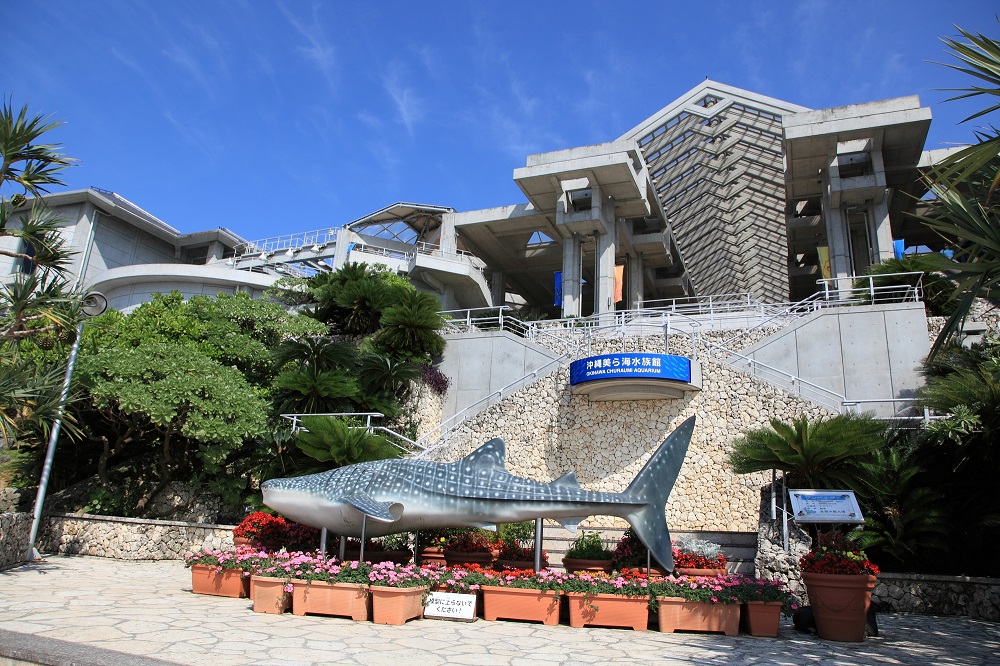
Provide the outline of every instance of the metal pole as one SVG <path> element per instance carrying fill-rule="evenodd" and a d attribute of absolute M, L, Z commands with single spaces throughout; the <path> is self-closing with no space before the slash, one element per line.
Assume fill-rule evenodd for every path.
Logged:
<path fill-rule="evenodd" d="M 346 536 L 341 535 L 339 541 L 339 560 L 342 561 L 345 559 L 346 553 Z"/>
<path fill-rule="evenodd" d="M 776 505 L 777 495 L 776 470 L 772 468 L 771 491 L 771 519 L 772 521 L 776 520 Z"/>
<path fill-rule="evenodd" d="M 535 518 L 535 547 L 534 568 L 536 572 L 541 570 L 542 554 L 542 518 Z"/>
<path fill-rule="evenodd" d="M 789 545 L 788 522 L 788 514 L 786 502 L 786 475 L 783 474 L 782 479 L 782 511 L 783 533 L 783 546 L 786 553 L 790 550 Z"/>
<path fill-rule="evenodd" d="M 78 325 L 76 331 L 76 338 L 71 348 L 66 370 L 56 417 L 51 432 L 34 509 L 33 518 L 26 553 L 26 561 L 33 561 L 39 556 L 35 548 L 35 542 L 40 523 L 48 482 L 51 472 L 65 405 L 71 384 L 72 376 L 81 341 L 84 323 L 81 321 Z"/>
<path fill-rule="evenodd" d="M 363 513 L 362 518 L 363 518 L 360 544 L 359 557 L 359 562 L 364 562 L 364 552 L 366 536 L 366 523 L 367 515 Z"/>
<path fill-rule="evenodd" d="M 320 541 L 320 557 L 325 559 L 326 555 L 327 545 L 327 536 L 328 532 L 326 527 L 321 528 Z"/>

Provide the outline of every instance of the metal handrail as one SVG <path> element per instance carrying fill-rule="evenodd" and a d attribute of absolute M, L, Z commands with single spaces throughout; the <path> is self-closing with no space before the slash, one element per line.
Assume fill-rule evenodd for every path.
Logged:
<path fill-rule="evenodd" d="M 742 369 L 732 363 L 731 358 L 736 357 L 747 364 L 749 372 L 752 376 L 767 380 L 766 374 L 758 373 L 758 368 L 784 379 L 793 387 L 798 395 L 808 397 L 807 393 L 801 389 L 805 388 L 814 391 L 816 395 L 829 398 L 825 401 L 820 401 L 817 397 L 809 398 L 840 413 L 844 413 L 844 403 L 846 397 L 831 390 L 813 383 L 796 375 L 761 362 L 753 358 L 732 350 L 712 341 L 703 338 L 698 341 L 710 350 L 725 353 L 728 357 L 711 356 L 716 359 L 738 369 Z M 782 388 L 788 389 L 788 386 L 781 384 Z"/>

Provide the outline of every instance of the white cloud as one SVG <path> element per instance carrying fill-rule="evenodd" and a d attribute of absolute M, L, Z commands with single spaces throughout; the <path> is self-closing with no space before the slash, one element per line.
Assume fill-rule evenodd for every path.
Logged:
<path fill-rule="evenodd" d="M 397 111 L 399 122 L 404 125 L 409 135 L 413 138 L 415 125 L 424 118 L 426 105 L 417 92 L 404 81 L 404 67 L 398 62 L 391 62 L 383 80 L 384 88 L 390 96 Z"/>

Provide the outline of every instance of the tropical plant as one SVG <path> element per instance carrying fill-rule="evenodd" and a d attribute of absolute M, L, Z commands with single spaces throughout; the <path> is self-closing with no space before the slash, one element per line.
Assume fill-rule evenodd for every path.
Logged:
<path fill-rule="evenodd" d="M 945 514 L 942 494 L 933 487 L 933 482 L 922 465 L 917 461 L 919 452 L 903 443 L 873 452 L 871 459 L 860 463 L 859 483 L 855 487 L 865 518 L 864 527 L 851 534 L 858 546 L 867 550 L 876 549 L 884 562 L 887 557 L 899 570 L 923 570 L 929 561 L 947 551 L 948 522 Z"/>
<path fill-rule="evenodd" d="M 588 597 L 599 594 L 607 594 L 630 597 L 643 597 L 648 598 L 650 594 L 649 583 L 647 579 L 621 576 L 594 575 L 581 572 L 567 575 L 561 580 L 560 589 L 564 592 L 581 593 Z"/>
<path fill-rule="evenodd" d="M 302 419 L 302 429 L 296 432 L 295 444 L 307 455 L 330 468 L 377 460 L 401 457 L 402 451 L 383 437 L 360 427 L 355 426 L 345 419 L 319 416 L 307 416 Z"/>
<path fill-rule="evenodd" d="M 793 487 L 818 488 L 852 487 L 853 477 L 858 460 L 884 445 L 885 424 L 869 414 L 845 414 L 829 418 L 822 418 L 811 421 L 804 414 L 788 424 L 777 419 L 770 419 L 770 426 L 750 431 L 734 441 L 727 460 L 731 468 L 737 475 L 776 469 L 786 473 Z"/>
<path fill-rule="evenodd" d="M 574 540 L 564 555 L 565 558 L 589 560 L 610 560 L 614 557 L 614 552 L 606 546 L 601 537 L 599 532 L 588 532 L 584 531 L 578 538 Z"/>
<path fill-rule="evenodd" d="M 16 113 L 10 101 L 5 100 L 0 107 L 0 241 L 0 255 L 14 260 L 20 269 L 13 278 L 0 286 L 0 441 L 11 444 L 28 435 L 32 445 L 44 441 L 48 426 L 58 408 L 61 382 L 57 374 L 21 356 L 18 343 L 29 338 L 52 340 L 54 335 L 65 334 L 70 338 L 79 313 L 80 294 L 69 292 L 66 270 L 71 256 L 58 229 L 59 221 L 46 210 L 41 196 L 53 185 L 62 185 L 61 172 L 75 161 L 61 154 L 61 144 L 46 143 L 43 135 L 63 124 L 42 116 L 29 114 L 27 104 Z M 20 190 L 9 196 L 5 191 L 8 186 Z M 34 197 L 29 207 L 25 194 Z M 69 417 L 65 423 L 73 425 Z"/>
<path fill-rule="evenodd" d="M 484 530 L 477 528 L 458 528 L 452 533 L 444 547 L 447 550 L 466 553 L 488 553 L 492 551 L 494 547 L 494 537 Z"/>
<path fill-rule="evenodd" d="M 232 457 L 245 440 L 261 436 L 267 431 L 266 404 L 249 385 L 238 370 L 217 363 L 189 347 L 177 344 L 157 343 L 134 348 L 113 348 L 80 359 L 77 372 L 80 383 L 86 386 L 90 407 L 99 416 L 91 426 L 93 434 L 103 436 L 103 447 L 97 461 L 101 485 L 107 486 L 106 471 L 114 459 L 146 459 L 150 462 L 133 471 L 131 483 L 144 488 L 134 509 L 138 515 L 145 515 L 147 506 L 172 480 L 179 478 L 191 483 L 204 485 L 233 503 L 246 485 L 245 479 L 231 477 L 224 472 Z"/>
<path fill-rule="evenodd" d="M 946 273 L 958 283 L 953 295 L 958 302 L 930 351 L 933 357 L 952 335 L 959 330 L 977 297 L 987 297 L 997 289 L 1000 276 L 1000 223 L 995 195 L 1000 178 L 998 167 L 1000 151 L 1000 131 L 993 127 L 986 131 L 976 131 L 977 143 L 951 154 L 927 172 L 925 180 L 934 196 L 928 203 L 931 212 L 918 218 L 944 238 L 952 247 L 952 256 L 931 255 L 926 258 L 931 269 Z M 952 39 L 943 40 L 960 63 L 944 65 L 980 80 L 970 87 L 951 89 L 959 93 L 952 100 L 986 95 L 1000 97 L 1000 41 L 959 29 L 968 44 Z M 966 118 L 966 122 L 1000 110 L 1000 104 L 995 103 Z"/>
<path fill-rule="evenodd" d="M 374 337 L 374 343 L 382 349 L 397 355 L 405 355 L 419 359 L 429 359 L 442 353 L 445 346 L 444 338 L 437 332 L 444 326 L 444 321 L 439 313 L 441 305 L 438 299 L 432 295 L 413 289 L 402 291 L 395 302 L 382 313 L 380 328 Z"/>
<path fill-rule="evenodd" d="M 323 370 L 313 366 L 306 367 L 288 367 L 279 374 L 274 382 L 275 393 L 274 400 L 278 412 L 286 414 L 317 414 L 344 413 L 354 411 L 354 400 L 360 396 L 356 377 L 353 372 L 337 369 Z"/>

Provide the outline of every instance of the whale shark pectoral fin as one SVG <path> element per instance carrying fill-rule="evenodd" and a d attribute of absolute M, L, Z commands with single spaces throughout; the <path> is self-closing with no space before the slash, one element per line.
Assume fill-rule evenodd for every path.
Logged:
<path fill-rule="evenodd" d="M 587 516 L 582 516 L 580 517 L 566 517 L 555 519 L 557 523 L 561 525 L 565 529 L 572 533 L 576 533 L 578 528 L 579 522 Z"/>
<path fill-rule="evenodd" d="M 398 503 L 388 502 L 379 502 L 367 494 L 361 493 L 351 495 L 339 498 L 339 501 L 349 505 L 371 518 L 383 522 L 393 522 L 401 517 L 403 509 L 402 505 Z"/>
<path fill-rule="evenodd" d="M 551 482 L 551 485 L 558 486 L 578 488 L 580 487 L 575 471 L 570 471 Z"/>
<path fill-rule="evenodd" d="M 506 469 L 505 464 L 506 446 L 504 440 L 500 438 L 494 438 L 463 458 L 462 463 L 469 464 L 476 469 L 487 468 L 494 468 Z"/>

